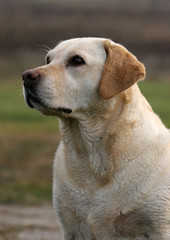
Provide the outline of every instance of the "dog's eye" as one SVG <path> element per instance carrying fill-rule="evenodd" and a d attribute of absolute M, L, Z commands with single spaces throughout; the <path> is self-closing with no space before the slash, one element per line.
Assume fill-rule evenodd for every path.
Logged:
<path fill-rule="evenodd" d="M 50 62 L 50 60 L 49 55 L 46 59 L 46 64 L 49 64 Z"/>
<path fill-rule="evenodd" d="M 84 64 L 85 64 L 85 62 L 83 58 L 77 55 L 73 57 L 69 60 L 69 65 L 76 66 L 80 66 Z"/>

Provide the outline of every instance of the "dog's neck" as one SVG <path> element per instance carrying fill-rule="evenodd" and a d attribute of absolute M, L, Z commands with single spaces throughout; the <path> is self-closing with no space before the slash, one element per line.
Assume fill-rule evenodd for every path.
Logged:
<path fill-rule="evenodd" d="M 64 119 L 60 120 L 61 131 L 62 139 L 66 148 L 69 164 L 73 166 L 77 166 L 77 160 L 79 163 L 82 162 L 82 165 L 86 165 L 85 169 L 89 168 L 89 170 L 93 172 L 96 178 L 101 180 L 102 182 L 106 181 L 105 177 L 110 169 L 110 163 L 109 156 L 106 149 L 104 147 L 103 143 L 108 126 L 106 125 L 105 121 L 102 121 L 102 117 L 95 118 L 92 113 L 91 116 L 82 117 L 80 120 L 74 119 Z"/>
<path fill-rule="evenodd" d="M 136 151 L 131 151 L 131 147 L 134 147 L 135 141 L 135 132 L 138 129 L 143 117 L 141 115 L 143 104 L 147 105 L 148 111 L 153 114 L 150 106 L 141 94 L 137 86 L 134 85 L 135 91 L 131 88 L 127 90 L 115 98 L 111 104 L 107 106 L 107 111 L 104 113 L 93 114 L 92 112 L 88 112 L 79 117 L 79 119 L 69 118 L 65 118 L 60 120 L 61 133 L 63 142 L 66 147 L 65 148 L 67 152 L 67 156 L 70 166 L 76 166 L 77 162 L 85 161 L 84 164 L 88 165 L 88 169 L 93 172 L 96 178 L 103 184 L 109 181 L 110 176 L 112 175 L 123 166 L 128 159 L 126 155 L 131 159 L 136 157 L 131 155 Z"/>

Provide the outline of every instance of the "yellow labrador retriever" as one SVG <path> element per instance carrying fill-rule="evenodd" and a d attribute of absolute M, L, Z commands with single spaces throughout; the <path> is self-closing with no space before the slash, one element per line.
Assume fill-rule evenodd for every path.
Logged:
<path fill-rule="evenodd" d="M 142 95 L 136 83 L 145 77 L 145 67 L 126 48 L 107 39 L 93 38 L 80 38 L 64 41 L 48 52 L 46 59 L 46 65 L 24 72 L 23 76 L 25 100 L 30 107 L 35 108 L 45 114 L 59 117 L 61 133 L 61 141 L 56 154 L 54 165 L 53 199 L 55 208 L 62 224 L 65 240 L 162 240 L 170 240 L 170 133 Z"/>

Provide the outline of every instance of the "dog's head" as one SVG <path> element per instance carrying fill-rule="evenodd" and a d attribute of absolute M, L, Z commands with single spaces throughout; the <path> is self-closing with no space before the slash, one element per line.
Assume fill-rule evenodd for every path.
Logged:
<path fill-rule="evenodd" d="M 24 94 L 26 102 L 30 107 L 35 108 L 48 115 L 69 116 L 74 116 L 77 112 L 87 111 L 94 106 L 100 105 L 101 102 L 111 99 L 137 82 L 145 77 L 145 69 L 142 63 L 137 60 L 135 56 L 130 53 L 127 49 L 120 45 L 115 43 L 110 40 L 97 38 L 81 38 L 77 39 L 73 39 L 62 42 L 53 49 L 49 51 L 46 57 L 46 65 L 30 70 L 23 72 L 24 88 Z"/>

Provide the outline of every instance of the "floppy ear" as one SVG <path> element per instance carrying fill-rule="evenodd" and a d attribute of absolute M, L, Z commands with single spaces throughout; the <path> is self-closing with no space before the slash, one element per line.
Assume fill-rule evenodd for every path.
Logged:
<path fill-rule="evenodd" d="M 128 88 L 133 85 L 133 84 L 139 80 L 142 80 L 145 76 L 145 68 L 143 64 L 139 62 L 135 56 L 130 53 L 127 49 L 120 45 L 115 43 L 113 43 L 109 40 L 105 40 L 104 42 L 104 46 L 107 56 L 100 83 L 99 88 L 99 93 L 103 99 L 109 99 Z"/>

